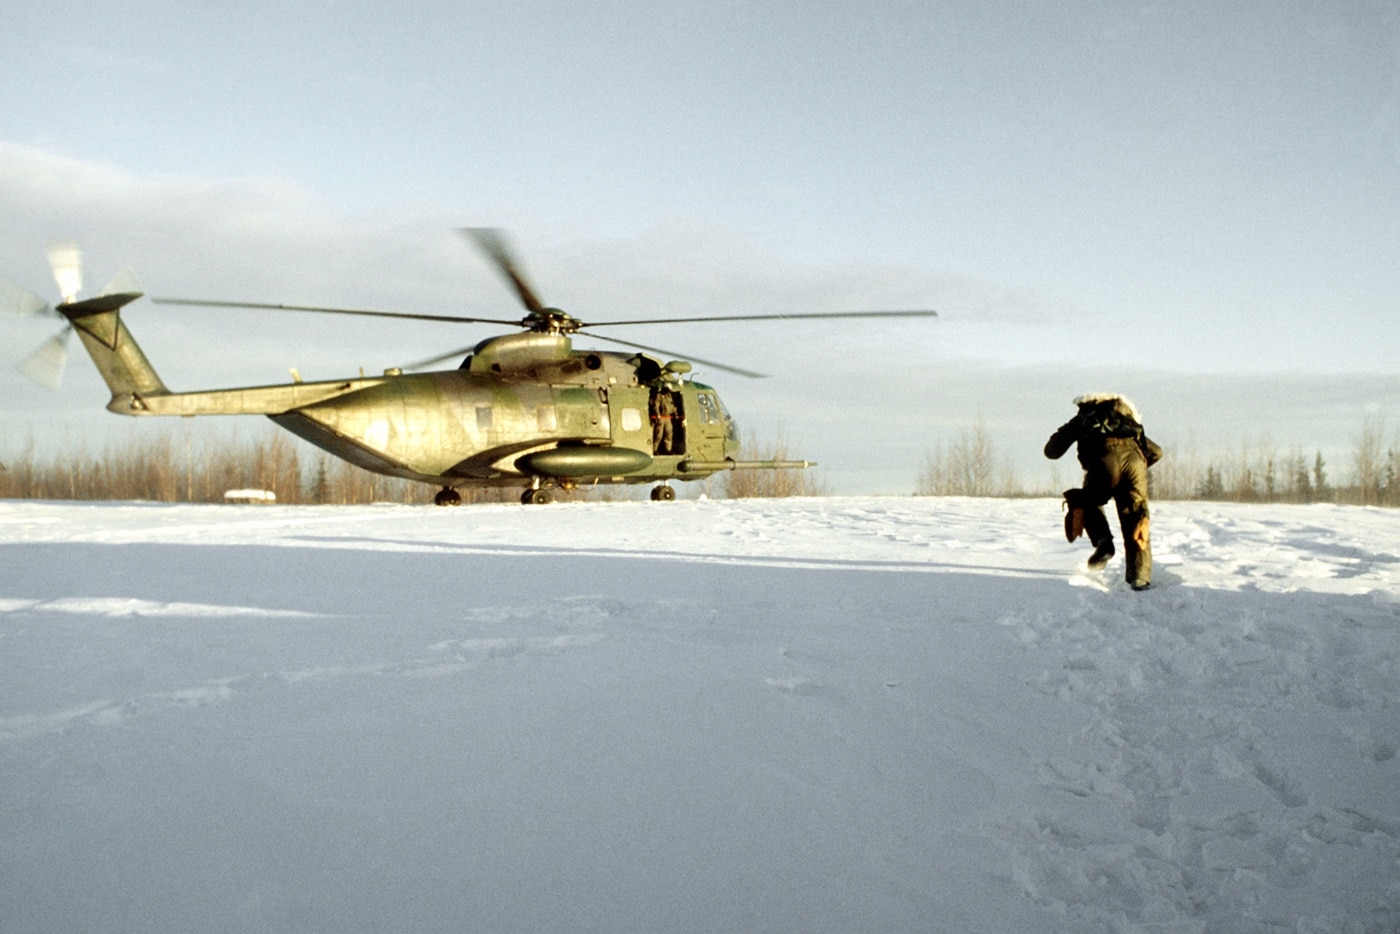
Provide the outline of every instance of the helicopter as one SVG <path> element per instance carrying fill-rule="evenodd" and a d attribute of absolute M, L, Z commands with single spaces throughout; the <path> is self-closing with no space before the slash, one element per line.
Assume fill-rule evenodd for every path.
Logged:
<path fill-rule="evenodd" d="M 691 378 L 692 363 L 664 350 L 595 333 L 601 327 L 736 321 L 937 316 L 934 311 L 883 311 L 705 316 L 585 322 L 542 302 L 502 232 L 493 228 L 461 228 L 510 287 L 527 313 L 517 320 L 317 306 L 156 297 L 155 304 L 303 312 L 515 327 L 520 329 L 376 375 L 306 383 L 294 369 L 292 383 L 188 392 L 170 392 L 128 330 L 120 311 L 145 294 L 127 269 L 96 296 L 82 300 L 81 252 L 71 243 L 51 245 L 47 254 L 63 300 L 55 306 L 9 282 L 0 281 L 0 307 L 16 314 L 60 317 L 66 325 L 18 368 L 36 383 L 57 389 L 70 336 L 76 331 L 112 394 L 107 410 L 130 417 L 260 414 L 313 445 L 367 471 L 439 486 L 433 502 L 443 507 L 461 503 L 461 488 L 522 486 L 521 503 L 545 504 L 586 484 L 653 484 L 652 501 L 675 500 L 673 481 L 701 480 L 721 471 L 806 469 L 816 464 L 803 460 L 741 460 L 738 427 L 712 387 Z M 575 349 L 575 335 L 625 346 L 627 352 Z M 701 365 L 754 379 L 762 374 L 692 356 Z M 456 369 L 414 372 L 461 357 Z"/>

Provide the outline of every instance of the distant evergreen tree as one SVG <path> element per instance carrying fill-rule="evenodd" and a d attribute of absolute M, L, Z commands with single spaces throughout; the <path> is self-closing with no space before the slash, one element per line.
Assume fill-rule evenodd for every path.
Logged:
<path fill-rule="evenodd" d="M 1314 497 L 1311 476 L 1306 460 L 1302 453 L 1298 452 L 1294 457 L 1291 463 L 1292 482 L 1294 499 L 1299 502 L 1312 502 Z"/>
<path fill-rule="evenodd" d="M 314 503 L 327 503 L 330 495 L 330 484 L 328 474 L 327 459 L 323 456 L 318 460 L 311 493 L 310 501 Z"/>
<path fill-rule="evenodd" d="M 1222 473 L 1214 464 L 1210 464 L 1207 468 L 1205 477 L 1201 485 L 1198 498 L 1206 500 L 1219 500 L 1225 498 L 1225 488 Z"/>
<path fill-rule="evenodd" d="M 1400 505 L 1400 450 L 1391 447 L 1386 453 L 1382 468 L 1378 500 L 1381 505 Z"/>

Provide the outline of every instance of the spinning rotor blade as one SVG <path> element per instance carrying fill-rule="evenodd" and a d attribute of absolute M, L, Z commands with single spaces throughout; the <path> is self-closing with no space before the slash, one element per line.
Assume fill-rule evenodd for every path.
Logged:
<path fill-rule="evenodd" d="M 45 300 L 6 279 L 0 278 L 0 312 L 19 317 L 39 316 L 60 317 Z"/>
<path fill-rule="evenodd" d="M 767 374 L 750 371 L 689 355 L 673 352 L 658 348 L 596 334 L 584 334 L 580 335 L 596 340 L 606 341 L 635 349 L 652 352 L 663 356 L 705 365 L 720 370 L 751 378 L 767 378 Z M 402 366 L 403 370 L 418 370 L 448 360 L 460 357 L 476 349 L 474 344 L 452 351 Z"/>
<path fill-rule="evenodd" d="M 67 358 L 67 345 L 72 333 L 72 328 L 68 327 L 41 345 L 30 357 L 17 367 L 18 371 L 35 383 L 45 388 L 56 391 L 60 388 Z"/>
<path fill-rule="evenodd" d="M 520 320 L 512 320 L 397 312 L 361 309 L 283 304 L 168 298 L 152 298 L 153 302 L 157 304 L 205 307 L 309 312 L 402 319 L 462 323 L 483 323 L 519 327 Z"/>
<path fill-rule="evenodd" d="M 75 243 L 67 242 L 49 244 L 46 252 L 53 274 L 65 304 L 73 302 L 82 288 L 82 266 L 81 251 Z"/>
<path fill-rule="evenodd" d="M 508 281 L 512 284 L 525 307 L 531 312 L 537 314 L 545 314 L 546 308 L 538 298 L 525 277 L 518 262 L 499 229 L 493 228 L 459 228 L 462 234 L 475 242 Z"/>
<path fill-rule="evenodd" d="M 688 317 L 590 322 L 580 325 L 584 327 L 663 324 L 763 320 L 854 319 L 937 317 L 937 312 L 930 310 L 892 310 L 888 311 L 866 311 L 819 313 L 786 313 Z"/>
<path fill-rule="evenodd" d="M 663 356 L 705 365 L 720 370 L 751 378 L 767 378 L 767 374 L 758 373 L 688 355 L 592 333 L 584 334 L 580 335 L 592 339 L 610 342 L 635 349 L 652 352 Z M 476 349 L 474 344 L 403 366 L 403 370 L 418 370 L 448 360 L 460 357 Z"/>
<path fill-rule="evenodd" d="M 659 348 L 653 347 L 593 333 L 583 335 L 596 340 L 607 341 L 640 350 L 647 351 L 676 359 L 680 359 L 714 368 L 723 371 L 751 378 L 767 378 L 767 374 L 750 371 L 685 354 L 678 353 Z"/>
<path fill-rule="evenodd" d="M 124 266 L 119 271 L 103 288 L 98 294 L 99 297 L 117 294 L 138 293 L 144 293 L 144 286 L 135 272 L 130 266 Z"/>
<path fill-rule="evenodd" d="M 407 370 L 416 370 L 428 367 L 444 361 L 462 356 L 474 350 L 475 345 L 471 345 L 446 353 L 412 363 L 403 366 L 402 369 Z"/>

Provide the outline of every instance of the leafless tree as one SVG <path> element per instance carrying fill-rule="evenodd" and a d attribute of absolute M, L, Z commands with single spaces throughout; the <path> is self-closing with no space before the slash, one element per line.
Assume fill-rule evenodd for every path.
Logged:
<path fill-rule="evenodd" d="M 967 496 L 1014 496 L 1022 493 L 1018 476 L 1009 462 L 999 460 L 997 452 L 984 418 L 980 415 L 971 427 L 963 430 L 955 441 L 941 444 L 927 454 L 917 480 L 915 495 L 928 496 L 962 495 Z"/>
<path fill-rule="evenodd" d="M 727 498 L 778 498 L 798 496 L 822 496 L 828 493 L 824 480 L 812 468 L 804 469 L 757 470 L 735 470 L 724 473 L 722 483 L 722 495 Z M 739 459 L 760 461 L 777 460 L 792 460 L 786 440 L 780 435 L 776 439 L 760 441 L 748 436 L 742 439 Z"/>

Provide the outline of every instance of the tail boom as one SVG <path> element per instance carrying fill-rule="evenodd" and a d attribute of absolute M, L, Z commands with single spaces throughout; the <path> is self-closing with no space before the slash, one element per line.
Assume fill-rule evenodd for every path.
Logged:
<path fill-rule="evenodd" d="M 77 333 L 113 395 L 112 405 L 125 398 L 166 395 L 168 390 L 121 320 L 120 309 L 142 295 L 138 291 L 105 295 L 82 301 L 57 306 L 56 310 L 64 315 Z"/>

